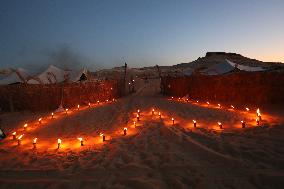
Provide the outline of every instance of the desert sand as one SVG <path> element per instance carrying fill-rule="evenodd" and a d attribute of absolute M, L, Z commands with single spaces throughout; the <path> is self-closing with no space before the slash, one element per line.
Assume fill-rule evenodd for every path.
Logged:
<path fill-rule="evenodd" d="M 147 83 L 142 80 L 136 80 L 136 92 L 115 101 L 89 107 L 71 108 L 66 115 L 62 113 L 55 114 L 54 118 L 50 117 L 50 112 L 24 112 L 6 113 L 1 115 L 3 129 L 9 134 L 7 138 L 0 142 L 0 188 L 46 188 L 134 188 L 138 189 L 153 188 L 278 188 L 284 187 L 284 122 L 283 117 L 263 110 L 261 126 L 256 126 L 255 120 L 257 107 L 252 107 L 248 113 L 242 108 L 230 109 L 226 107 L 219 108 L 216 104 L 207 105 L 201 102 L 172 100 L 159 95 L 159 80 L 152 79 Z M 12 137 L 11 133 L 15 131 L 19 135 L 24 134 L 20 146 Z M 57 149 L 57 138 L 62 140 L 61 147 Z M 246 121 L 246 128 L 241 128 L 241 119 Z M 141 112 L 140 121 L 136 118 L 138 108 Z M 79 137 L 83 138 L 85 146 L 80 146 Z M 34 138 L 38 138 L 35 149 L 32 144 Z M 23 131 L 23 124 L 28 123 L 27 131 Z M 101 132 L 106 136 L 106 141 L 102 142 Z M 197 121 L 197 127 L 193 128 L 193 119 Z M 222 122 L 223 129 L 219 128 L 217 122 Z M 128 129 L 125 137 L 123 131 L 124 127 Z M 37 120 L 42 117 L 41 125 Z M 172 124 L 172 117 L 176 121 Z M 160 119 L 158 112 L 162 113 Z M 154 107 L 154 115 L 151 114 Z"/>

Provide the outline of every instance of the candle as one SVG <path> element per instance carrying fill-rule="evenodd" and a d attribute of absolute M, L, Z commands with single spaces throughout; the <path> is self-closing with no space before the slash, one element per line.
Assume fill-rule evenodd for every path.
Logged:
<path fill-rule="evenodd" d="M 138 108 L 137 112 L 140 117 L 140 110 Z"/>
<path fill-rule="evenodd" d="M 24 125 L 24 131 L 26 131 L 28 124 L 26 122 Z"/>
<path fill-rule="evenodd" d="M 179 96 L 178 100 L 179 102 L 181 98 Z"/>
<path fill-rule="evenodd" d="M 23 136 L 24 135 L 20 135 L 18 138 L 18 145 L 22 144 L 21 143 L 21 140 Z"/>
<path fill-rule="evenodd" d="M 189 100 L 187 97 L 186 101 L 188 102 Z"/>
<path fill-rule="evenodd" d="M 246 111 L 249 111 L 249 108 L 246 107 Z"/>
<path fill-rule="evenodd" d="M 98 99 L 97 103 L 98 105 L 100 101 Z"/>
<path fill-rule="evenodd" d="M 136 127 L 136 122 L 134 120 L 134 127 Z"/>
<path fill-rule="evenodd" d="M 12 133 L 13 139 L 14 141 L 16 138 L 16 132 L 14 132 Z"/>
<path fill-rule="evenodd" d="M 231 105 L 231 108 L 234 109 L 234 107 L 235 106 Z"/>
<path fill-rule="evenodd" d="M 65 111 L 66 115 L 68 113 L 68 109 L 66 107 Z"/>
<path fill-rule="evenodd" d="M 137 121 L 141 120 L 139 118 L 139 114 L 137 114 L 136 119 L 137 117 Z"/>
<path fill-rule="evenodd" d="M 207 105 L 211 104 L 207 101 L 207 103 L 206 101 Z"/>
<path fill-rule="evenodd" d="M 158 113 L 160 120 L 161 118 L 161 113 L 160 112 Z"/>
<path fill-rule="evenodd" d="M 78 104 L 77 106 L 77 110 L 79 110 L 80 109 L 80 105 Z"/>
<path fill-rule="evenodd" d="M 114 102 L 115 100 L 113 97 L 112 101 Z"/>
<path fill-rule="evenodd" d="M 80 141 L 80 145 L 83 146 L 84 146 L 83 142 L 83 138 L 76 138 Z"/>
<path fill-rule="evenodd" d="M 36 148 L 36 146 L 37 138 L 34 138 L 33 143 L 33 147 Z"/>
<path fill-rule="evenodd" d="M 196 127 L 196 120 L 193 120 L 193 125 L 195 129 Z"/>
<path fill-rule="evenodd" d="M 218 104 L 218 107 L 221 108 L 221 106 L 222 105 Z"/>
<path fill-rule="evenodd" d="M 172 125 L 174 125 L 174 118 L 172 118 Z"/>
<path fill-rule="evenodd" d="M 125 126 L 124 131 L 124 135 L 128 134 L 127 133 L 127 128 Z"/>
<path fill-rule="evenodd" d="M 257 110 L 257 115 L 260 121 L 261 121 L 261 116 L 259 108 Z"/>
<path fill-rule="evenodd" d="M 241 121 L 242 125 L 242 128 L 245 128 L 245 121 Z"/>
<path fill-rule="evenodd" d="M 42 122 L 42 118 L 39 118 L 38 121 L 40 125 Z"/>
<path fill-rule="evenodd" d="M 152 111 L 152 115 L 154 115 L 155 110 L 153 108 Z"/>
<path fill-rule="evenodd" d="M 171 97 L 172 101 L 174 97 Z"/>
<path fill-rule="evenodd" d="M 195 101 L 198 103 L 199 101 L 200 100 Z"/>
<path fill-rule="evenodd" d="M 51 118 L 54 118 L 54 113 L 52 111 L 51 116 Z"/>
<path fill-rule="evenodd" d="M 100 135 L 102 138 L 103 142 L 105 142 L 105 136 L 102 132 Z"/>
<path fill-rule="evenodd" d="M 56 149 L 59 149 L 62 141 L 60 140 L 62 139 L 58 139 L 58 148 Z"/>
<path fill-rule="evenodd" d="M 106 102 L 108 103 L 109 100 L 107 98 Z"/>
<path fill-rule="evenodd" d="M 221 130 L 222 128 L 222 123 L 220 122 L 218 122 L 218 124 L 220 128 Z"/>
<path fill-rule="evenodd" d="M 257 126 L 260 126 L 260 121 L 261 120 L 257 119 L 256 118 Z"/>
<path fill-rule="evenodd" d="M 89 109 L 91 107 L 91 103 L 89 101 L 88 105 Z"/>

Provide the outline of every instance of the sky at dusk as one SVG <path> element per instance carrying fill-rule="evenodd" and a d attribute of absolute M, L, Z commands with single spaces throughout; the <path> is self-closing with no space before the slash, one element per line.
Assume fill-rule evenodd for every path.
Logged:
<path fill-rule="evenodd" d="M 83 66 L 92 69 L 120 66 L 126 61 L 132 67 L 141 67 L 155 65 L 171 65 L 183 62 L 189 62 L 205 55 L 206 51 L 217 51 L 236 52 L 248 57 L 266 61 L 284 62 L 284 0 L 278 0 L 190 0 L 85 0 L 81 1 L 65 0 L 0 0 L 0 68 L 11 67 L 37 68 L 52 63 L 58 63 L 62 62 L 79 67 Z"/>

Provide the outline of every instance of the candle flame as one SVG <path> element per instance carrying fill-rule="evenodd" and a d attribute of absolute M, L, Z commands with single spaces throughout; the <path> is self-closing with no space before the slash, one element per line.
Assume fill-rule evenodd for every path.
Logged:
<path fill-rule="evenodd" d="M 37 142 L 37 138 L 34 138 L 33 142 L 36 143 Z"/>
<path fill-rule="evenodd" d="M 137 117 L 138 119 L 139 115 L 138 113 L 136 117 Z"/>
<path fill-rule="evenodd" d="M 41 122 L 42 118 L 39 118 L 38 121 Z"/>
<path fill-rule="evenodd" d="M 61 144 L 62 140 L 61 142 L 61 139 L 58 139 L 58 144 Z"/>
<path fill-rule="evenodd" d="M 158 114 L 159 115 L 161 115 L 160 111 Z"/>
<path fill-rule="evenodd" d="M 206 103 L 209 105 L 210 103 L 207 101 Z"/>
<path fill-rule="evenodd" d="M 25 129 L 28 125 L 26 122 L 24 125 Z"/>
<path fill-rule="evenodd" d="M 234 109 L 234 106 L 232 104 L 231 107 L 232 108 Z"/>
<path fill-rule="evenodd" d="M 246 107 L 246 110 L 249 111 L 249 108 Z"/>
<path fill-rule="evenodd" d="M 124 126 L 124 130 L 127 130 L 126 126 L 125 128 Z"/>
<path fill-rule="evenodd" d="M 259 108 L 257 110 L 257 116 L 261 116 Z"/>
<path fill-rule="evenodd" d="M 193 123 L 196 123 L 196 120 L 193 120 Z"/>
<path fill-rule="evenodd" d="M 52 111 L 51 115 L 53 116 L 54 114 Z"/>
<path fill-rule="evenodd" d="M 220 122 L 218 122 L 219 127 L 221 125 L 223 124 Z"/>
<path fill-rule="evenodd" d="M 18 140 L 22 140 L 21 139 L 23 136 L 24 135 L 20 135 L 18 138 Z"/>
<path fill-rule="evenodd" d="M 241 123 L 244 123 L 244 121 L 241 121 Z"/>
<path fill-rule="evenodd" d="M 68 110 L 66 107 L 65 111 L 67 112 Z"/>
<path fill-rule="evenodd" d="M 76 138 L 81 142 L 83 139 L 84 138 Z"/>
<path fill-rule="evenodd" d="M 195 101 L 198 103 L 199 101 L 200 100 Z"/>
<path fill-rule="evenodd" d="M 219 107 L 222 105 L 218 104 Z"/>
<path fill-rule="evenodd" d="M 100 133 L 101 138 L 103 136 L 105 135 L 102 133 Z"/>
<path fill-rule="evenodd" d="M 174 118 L 171 119 L 174 120 Z"/>
<path fill-rule="evenodd" d="M 13 132 L 12 135 L 16 135 L 16 132 Z"/>

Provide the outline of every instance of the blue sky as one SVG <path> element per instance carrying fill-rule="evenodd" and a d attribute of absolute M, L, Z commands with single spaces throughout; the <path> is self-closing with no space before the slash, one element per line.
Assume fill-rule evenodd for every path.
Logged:
<path fill-rule="evenodd" d="M 131 67 L 140 67 L 154 65 L 171 65 L 183 62 L 188 62 L 205 55 L 206 51 L 223 51 L 240 53 L 245 56 L 266 61 L 284 61 L 284 1 L 280 0 L 216 0 L 212 1 L 206 0 L 197 1 L 189 0 L 92 0 L 79 1 L 67 0 L 47 0 L 43 1 L 29 0 L 0 0 L 0 67 L 39 67 L 54 62 L 55 57 L 63 51 L 66 56 L 72 55 L 70 59 L 77 59 L 70 64 L 75 64 L 79 67 L 84 66 L 91 69 L 119 66 L 126 60 Z"/>

